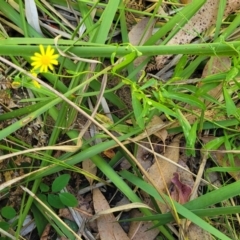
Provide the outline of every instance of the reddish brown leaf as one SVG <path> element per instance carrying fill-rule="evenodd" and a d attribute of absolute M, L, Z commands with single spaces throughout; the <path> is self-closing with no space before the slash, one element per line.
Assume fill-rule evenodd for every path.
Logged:
<path fill-rule="evenodd" d="M 176 171 L 173 175 L 175 176 L 171 180 L 174 185 L 174 189 L 172 194 L 171 194 L 173 199 L 180 203 L 180 204 L 184 204 L 185 203 L 189 200 L 191 192 L 191 187 L 185 184 L 184 184 L 180 181 L 180 177 L 178 173 Z"/>

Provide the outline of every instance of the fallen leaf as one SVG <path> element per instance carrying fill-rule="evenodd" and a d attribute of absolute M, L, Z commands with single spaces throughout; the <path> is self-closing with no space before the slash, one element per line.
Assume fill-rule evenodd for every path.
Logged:
<path fill-rule="evenodd" d="M 212 240 L 211 234 L 205 231 L 201 228 L 198 226 L 194 224 L 190 224 L 190 227 L 189 225 L 187 233 L 188 239 L 193 240 Z"/>
<path fill-rule="evenodd" d="M 174 176 L 171 181 L 174 185 L 173 191 L 171 193 L 172 198 L 176 201 L 181 204 L 188 202 L 192 190 L 191 187 L 181 182 L 179 174 L 177 172 L 173 174 Z"/>
<path fill-rule="evenodd" d="M 207 76 L 219 73 L 221 73 L 229 71 L 231 67 L 231 61 L 229 57 L 212 57 L 207 63 L 204 68 L 202 75 L 202 78 L 204 78 Z M 222 97 L 222 86 L 223 82 L 221 81 L 218 86 L 217 86 L 209 91 L 208 94 L 217 100 L 221 98 L 219 97 Z M 208 101 L 206 101 L 206 105 L 210 106 L 209 105 L 212 103 Z M 201 84 L 197 85 L 200 87 L 203 85 Z"/>
<path fill-rule="evenodd" d="M 179 168 L 177 169 L 177 173 L 178 173 L 182 183 L 189 186 L 191 188 L 193 188 L 194 184 L 194 181 L 193 176 L 190 172 L 190 169 L 189 168 L 184 161 L 180 160 L 179 160 L 178 164 L 185 168 L 185 169 L 189 171 L 189 172 L 186 171 L 181 168 Z"/>
<path fill-rule="evenodd" d="M 128 35 L 129 39 L 129 42 L 133 45 L 141 46 L 152 34 L 152 31 L 154 27 L 156 20 L 151 21 L 151 23 L 146 30 L 146 27 L 149 22 L 150 18 L 143 18 L 132 28 Z M 138 66 L 148 57 L 144 56 L 140 56 L 142 57 L 138 57 L 134 62 L 134 66 Z"/>
<path fill-rule="evenodd" d="M 111 239 L 118 240 L 130 240 L 127 235 L 123 230 L 120 225 L 116 220 L 116 219 L 112 213 L 109 214 L 100 216 L 97 220 L 98 229 L 100 236 L 101 240 L 108 240 L 106 239 L 113 240 Z M 93 190 L 93 201 L 95 212 L 97 213 L 104 210 L 110 209 L 109 205 L 107 201 L 99 189 L 98 188 Z"/>
<path fill-rule="evenodd" d="M 173 173 L 177 171 L 177 165 L 173 164 L 178 162 L 179 158 L 179 148 L 180 136 L 178 136 L 173 139 L 172 143 L 167 146 L 165 151 L 164 156 L 172 161 L 174 163 L 172 163 L 167 161 L 159 156 L 157 156 L 156 162 L 150 167 L 148 172 L 149 176 L 155 184 L 157 188 L 157 190 L 162 192 L 166 192 L 166 186 L 168 187 L 170 186 Z M 159 202 L 159 206 L 162 212 L 166 212 L 167 210 L 166 205 L 160 204 Z"/>
<path fill-rule="evenodd" d="M 91 160 L 92 159 L 86 159 L 86 160 L 82 162 L 82 166 L 83 170 L 84 170 L 94 175 L 96 175 L 97 171 L 97 167 L 96 166 Z M 90 177 L 86 175 L 85 176 L 88 181 L 91 186 L 93 182 L 93 178 Z"/>
<path fill-rule="evenodd" d="M 213 0 L 207 0 L 206 2 L 200 9 L 188 22 L 188 23 L 183 26 L 180 30 L 166 45 L 183 44 L 190 43 L 194 38 L 199 36 L 202 32 L 208 29 L 216 23 L 217 16 L 219 5 L 219 1 Z M 233 12 L 238 10 L 240 7 L 240 1 L 234 0 L 228 0 L 226 6 L 224 14 L 225 18 L 226 17 Z M 156 57 L 156 61 L 157 69 L 161 69 L 165 64 L 168 59 L 169 59 L 170 55 L 166 56 L 158 56 Z"/>
<path fill-rule="evenodd" d="M 45 227 L 44 231 L 42 233 L 40 240 L 48 240 L 49 234 L 50 236 L 51 225 L 49 224 L 48 223 Z"/>
<path fill-rule="evenodd" d="M 139 145 L 137 150 L 136 157 L 136 158 L 138 161 L 142 166 L 145 170 L 149 169 L 153 163 L 153 155 L 148 151 L 144 148 L 140 146 Z M 150 144 L 148 143 L 143 142 L 142 144 L 141 142 L 141 145 L 150 149 L 151 149 Z"/>
<path fill-rule="evenodd" d="M 153 132 L 153 135 L 157 136 L 160 140 L 161 138 L 161 140 L 165 145 L 165 141 L 168 135 L 168 133 L 166 129 L 167 128 L 162 128 L 164 129 L 156 130 L 157 131 Z M 148 126 L 149 129 L 152 126 L 157 126 L 161 125 L 160 126 L 164 124 L 163 120 L 159 117 L 158 116 L 154 116 L 150 122 Z"/>
<path fill-rule="evenodd" d="M 128 234 L 129 238 L 132 240 L 151 240 L 155 239 L 159 232 L 159 231 L 157 228 L 149 230 L 154 225 L 150 222 L 140 222 L 134 221 L 136 222 L 131 222 L 130 227 Z M 132 211 L 131 218 L 139 217 L 144 216 L 136 209 Z"/>
<path fill-rule="evenodd" d="M 115 153 L 113 149 L 110 149 L 103 151 L 103 154 L 110 159 L 112 159 L 115 155 Z"/>

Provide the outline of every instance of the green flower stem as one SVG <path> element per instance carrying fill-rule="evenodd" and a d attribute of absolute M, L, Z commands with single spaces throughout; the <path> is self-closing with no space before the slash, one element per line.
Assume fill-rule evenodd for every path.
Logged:
<path fill-rule="evenodd" d="M 140 52 L 145 56 L 165 55 L 174 54 L 179 54 L 202 55 L 208 55 L 213 56 L 217 54 L 218 56 L 225 55 L 229 56 L 238 54 L 236 49 L 240 47 L 240 41 L 234 41 L 232 42 L 222 42 L 202 44 L 171 45 L 169 46 L 132 46 L 134 47 L 126 46 L 97 46 L 94 44 L 91 46 L 87 45 L 83 46 L 76 46 L 71 48 L 70 51 L 78 56 L 83 57 L 111 57 L 112 53 L 116 53 L 116 56 L 124 56 L 133 52 L 133 48 Z M 32 56 L 34 53 L 39 51 L 39 46 L 22 46 L 14 44 L 14 45 L 9 44 L 10 40 L 0 40 L 0 55 L 4 56 L 8 56 L 10 55 L 14 56 L 18 55 L 25 56 Z M 54 44 L 52 39 L 47 41 L 46 42 L 46 38 L 43 44 Z M 63 52 L 66 47 L 60 46 L 59 47 Z M 71 41 L 68 42 L 71 44 Z M 43 41 L 43 39 L 40 40 Z"/>

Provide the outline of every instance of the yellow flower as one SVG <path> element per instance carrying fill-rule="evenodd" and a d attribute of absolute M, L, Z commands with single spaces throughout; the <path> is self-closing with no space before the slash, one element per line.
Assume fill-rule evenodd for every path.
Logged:
<path fill-rule="evenodd" d="M 31 60 L 34 61 L 30 64 L 33 66 L 33 70 L 39 69 L 39 72 L 47 72 L 49 67 L 50 70 L 53 70 L 53 65 L 58 65 L 58 63 L 57 59 L 59 56 L 58 54 L 54 54 L 54 49 L 50 46 L 47 47 L 46 52 L 45 50 L 43 46 L 44 45 L 40 45 L 40 53 L 34 53 L 34 56 L 31 57 Z"/>
<path fill-rule="evenodd" d="M 33 85 L 37 88 L 41 88 L 41 86 L 36 80 L 32 80 Z"/>
<path fill-rule="evenodd" d="M 33 85 L 37 88 L 41 88 L 41 86 L 37 81 L 33 79 L 32 82 Z M 37 73 L 33 71 L 33 69 L 29 72 L 35 77 L 37 77 Z"/>
<path fill-rule="evenodd" d="M 35 77 L 37 77 L 37 73 L 33 71 L 33 69 L 29 72 Z"/>
<path fill-rule="evenodd" d="M 11 83 L 12 88 L 14 89 L 18 89 L 21 85 L 21 83 L 16 81 L 15 81 Z"/>

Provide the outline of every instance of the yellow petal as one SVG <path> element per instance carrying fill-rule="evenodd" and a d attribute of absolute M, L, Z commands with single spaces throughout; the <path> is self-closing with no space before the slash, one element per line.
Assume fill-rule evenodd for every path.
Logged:
<path fill-rule="evenodd" d="M 35 87 L 40 88 L 41 88 L 40 84 L 35 80 L 32 81 L 32 82 Z"/>
<path fill-rule="evenodd" d="M 43 45 L 38 46 L 40 47 L 40 49 L 41 55 L 45 55 L 45 51 Z M 39 55 L 40 55 L 40 54 L 39 53 Z"/>
<path fill-rule="evenodd" d="M 39 57 L 31 57 L 31 60 L 34 61 L 39 61 Z"/>
<path fill-rule="evenodd" d="M 47 66 L 45 65 L 42 66 L 43 72 L 47 72 L 48 70 Z"/>
<path fill-rule="evenodd" d="M 56 59 L 60 56 L 57 54 L 54 55 L 50 58 Z"/>
<path fill-rule="evenodd" d="M 54 53 L 54 49 L 52 48 L 50 47 L 52 46 L 48 46 L 46 51 L 46 55 L 50 57 L 52 57 L 53 53 Z"/>
<path fill-rule="evenodd" d="M 39 53 L 35 53 L 35 57 L 41 58 L 43 56 Z"/>
<path fill-rule="evenodd" d="M 53 70 L 53 65 L 51 64 L 50 63 L 48 67 L 51 69 L 49 70 Z"/>
<path fill-rule="evenodd" d="M 46 51 L 46 55 L 49 55 L 50 49 L 51 51 L 51 46 L 48 45 Z"/>
<path fill-rule="evenodd" d="M 58 65 L 58 61 L 56 60 L 51 60 L 51 64 Z"/>
<path fill-rule="evenodd" d="M 35 66 L 40 64 L 37 62 L 33 62 L 32 61 L 31 66 Z"/>

